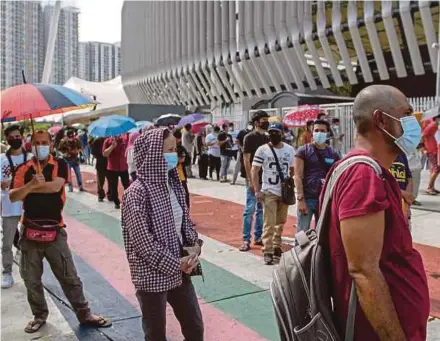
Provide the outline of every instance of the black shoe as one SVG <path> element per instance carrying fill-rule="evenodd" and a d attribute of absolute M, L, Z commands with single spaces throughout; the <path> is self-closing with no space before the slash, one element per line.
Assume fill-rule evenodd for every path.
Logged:
<path fill-rule="evenodd" d="M 254 240 L 254 245 L 257 246 L 264 246 L 262 239 L 261 238 L 259 239 Z"/>
<path fill-rule="evenodd" d="M 265 265 L 272 265 L 273 263 L 273 255 L 271 254 L 264 254 L 264 261 Z"/>
<path fill-rule="evenodd" d="M 120 209 L 120 204 L 115 204 L 114 207 L 116 209 Z"/>
<path fill-rule="evenodd" d="M 98 198 L 98 202 L 103 202 L 105 200 L 102 198 Z"/>
<path fill-rule="evenodd" d="M 274 253 L 273 260 L 274 258 L 274 263 L 279 263 L 282 253 L 283 253 L 281 248 L 277 247 L 274 249 Z"/>

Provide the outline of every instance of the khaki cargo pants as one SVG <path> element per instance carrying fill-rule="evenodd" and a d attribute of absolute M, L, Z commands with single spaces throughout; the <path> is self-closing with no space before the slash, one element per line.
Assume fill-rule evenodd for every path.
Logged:
<path fill-rule="evenodd" d="M 264 246 L 262 251 L 266 254 L 274 254 L 274 248 L 277 247 L 281 248 L 281 238 L 284 226 L 285 222 L 286 223 L 288 211 L 288 206 L 281 202 L 281 197 L 270 193 L 265 193 L 264 196 L 263 216 L 264 222 L 262 239 Z"/>
<path fill-rule="evenodd" d="M 44 295 L 44 290 L 42 282 L 43 266 L 43 259 L 46 258 L 66 297 L 70 303 L 80 321 L 83 320 L 90 311 L 87 300 L 85 299 L 82 282 L 78 276 L 67 241 L 67 233 L 65 229 L 61 229 L 56 240 L 51 243 L 40 243 L 28 240 L 23 233 L 20 243 L 22 253 L 20 265 L 20 272 L 27 290 L 27 298 L 33 314 L 36 319 L 46 320 L 49 313 L 46 301 Z"/>

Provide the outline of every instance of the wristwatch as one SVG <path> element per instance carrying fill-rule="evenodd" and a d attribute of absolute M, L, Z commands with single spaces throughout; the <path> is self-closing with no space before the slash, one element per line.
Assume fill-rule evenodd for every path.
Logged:
<path fill-rule="evenodd" d="M 304 195 L 298 195 L 297 198 L 298 201 L 300 201 L 304 200 Z"/>

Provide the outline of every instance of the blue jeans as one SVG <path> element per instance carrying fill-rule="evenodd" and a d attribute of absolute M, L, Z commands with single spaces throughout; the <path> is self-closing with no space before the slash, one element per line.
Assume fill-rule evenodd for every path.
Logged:
<path fill-rule="evenodd" d="M 231 160 L 231 158 L 232 157 L 228 156 L 221 155 L 221 165 L 220 176 L 224 178 L 228 176 L 227 175 Z"/>
<path fill-rule="evenodd" d="M 254 193 L 250 189 L 247 181 L 246 183 L 246 204 L 243 216 L 243 240 L 250 242 L 251 238 L 251 233 L 254 214 L 256 210 L 256 218 L 254 232 L 254 240 L 260 240 L 262 236 L 263 226 L 263 208 L 262 203 L 258 202 L 256 197 Z"/>
<path fill-rule="evenodd" d="M 301 212 L 297 211 L 297 219 L 298 217 L 297 226 L 297 232 L 302 231 L 306 231 L 310 229 L 310 225 L 313 215 L 315 218 L 315 223 L 317 223 L 318 219 L 318 210 L 319 200 L 315 199 L 307 199 L 305 200 L 307 207 L 307 214 L 299 213 Z"/>
<path fill-rule="evenodd" d="M 80 166 L 79 163 L 75 163 L 69 160 L 66 160 L 67 163 L 69 168 L 69 174 L 71 171 L 71 169 L 73 169 L 75 173 L 77 179 L 77 183 L 79 187 L 82 187 L 82 178 L 80 170 Z M 70 175 L 69 187 L 72 187 L 72 180 Z"/>

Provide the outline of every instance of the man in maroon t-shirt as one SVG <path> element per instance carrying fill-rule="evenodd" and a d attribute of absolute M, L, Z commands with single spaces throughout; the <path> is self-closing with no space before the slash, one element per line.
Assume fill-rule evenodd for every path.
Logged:
<path fill-rule="evenodd" d="M 105 139 L 103 146 L 103 156 L 107 158 L 107 174 L 110 190 L 111 200 L 114 202 L 116 210 L 120 208 L 120 202 L 118 190 L 118 181 L 120 177 L 124 189 L 127 189 L 130 183 L 129 179 L 128 166 L 126 157 L 127 141 L 126 135 L 122 137 L 113 137 Z"/>
<path fill-rule="evenodd" d="M 356 341 L 425 341 L 429 308 L 429 296 L 425 271 L 420 254 L 413 247 L 407 220 L 402 212 L 402 198 L 397 182 L 388 170 L 398 155 L 402 153 L 396 141 L 403 133 L 401 118 L 411 121 L 412 110 L 403 93 L 391 86 L 374 85 L 366 88 L 359 93 L 354 102 L 353 115 L 358 135 L 355 148 L 346 158 L 356 155 L 366 155 L 376 160 L 382 167 L 383 177 L 378 176 L 371 167 L 363 164 L 355 165 L 344 172 L 334 188 L 330 218 L 329 245 L 330 249 L 332 294 L 335 310 L 336 323 L 341 335 L 345 335 L 345 329 L 352 278 L 355 282 L 359 303 L 356 315 L 354 336 Z M 413 144 L 417 145 L 419 141 L 411 141 L 411 135 L 405 135 L 403 149 L 411 149 Z"/>

